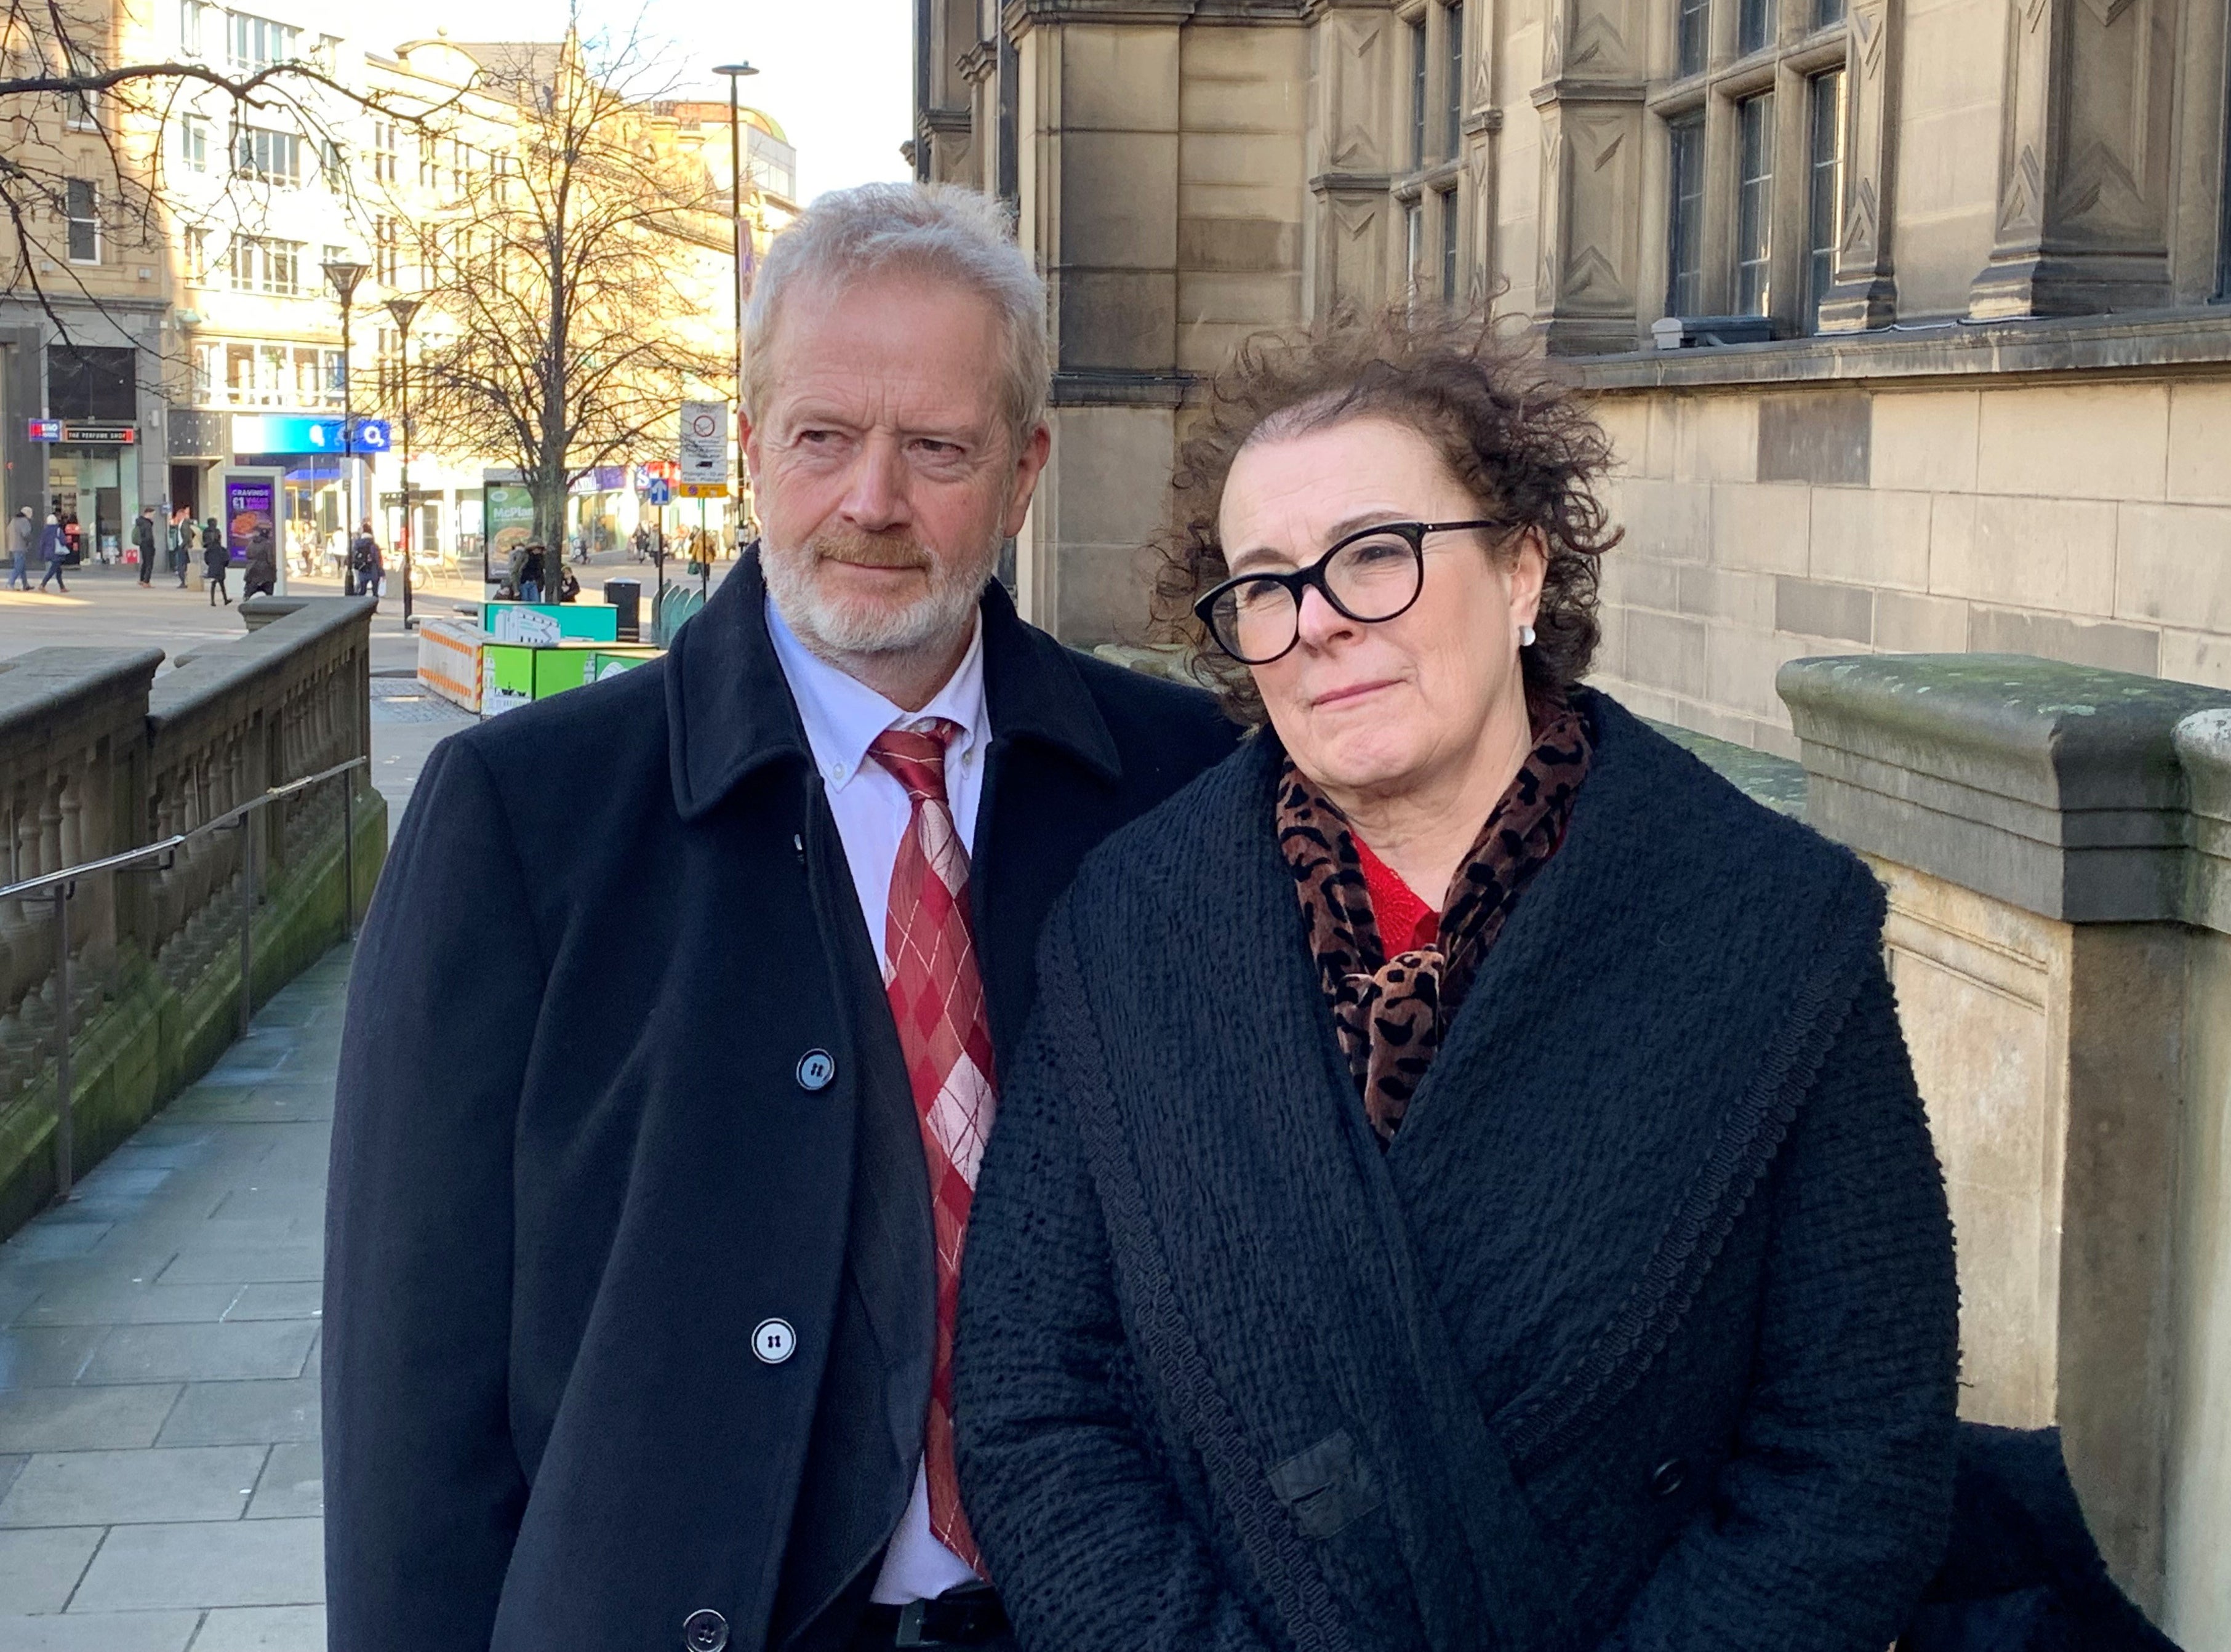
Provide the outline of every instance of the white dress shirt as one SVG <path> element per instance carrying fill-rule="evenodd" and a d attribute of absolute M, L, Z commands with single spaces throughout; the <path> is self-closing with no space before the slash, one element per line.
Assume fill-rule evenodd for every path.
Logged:
<path fill-rule="evenodd" d="M 960 840 L 973 846 L 991 732 L 983 685 L 981 618 L 965 656 L 943 688 L 920 711 L 909 713 L 805 647 L 770 600 L 766 615 L 775 651 L 795 702 L 840 835 L 871 945 L 888 980 L 892 966 L 884 944 L 889 883 L 897 854 L 911 820 L 912 804 L 901 784 L 868 753 L 871 742 L 890 728 L 915 729 L 934 719 L 949 719 L 962 730 L 947 747 L 945 773 L 948 805 Z M 931 1535 L 926 1472 L 918 1465 L 910 1503 L 886 1552 L 871 1599 L 888 1605 L 930 1597 L 975 1578 L 972 1569 Z"/>

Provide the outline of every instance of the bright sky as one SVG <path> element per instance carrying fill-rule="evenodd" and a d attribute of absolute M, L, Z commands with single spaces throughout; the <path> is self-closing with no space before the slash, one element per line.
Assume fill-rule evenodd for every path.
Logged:
<path fill-rule="evenodd" d="M 743 100 L 771 114 L 798 148 L 800 199 L 857 183 L 910 177 L 898 151 L 911 127 L 912 0 L 721 0 L 709 8 L 701 0 L 647 0 L 643 10 L 646 36 L 670 47 L 675 71 L 705 96 L 726 100 L 726 81 L 708 73 L 713 64 L 742 59 L 761 72 L 740 85 Z M 449 25 L 462 39 L 559 39 L 566 25 L 566 0 L 476 0 L 466 26 L 454 0 L 392 0 L 378 10 L 392 39 L 365 42 L 386 49 Z M 624 34 L 637 15 L 633 0 L 583 0 L 585 25 Z"/>

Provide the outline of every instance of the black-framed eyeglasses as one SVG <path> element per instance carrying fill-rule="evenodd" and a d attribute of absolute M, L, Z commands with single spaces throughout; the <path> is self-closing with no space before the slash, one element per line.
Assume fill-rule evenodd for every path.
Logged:
<path fill-rule="evenodd" d="M 1219 648 L 1237 661 L 1252 666 L 1271 664 L 1290 651 L 1298 640 L 1300 608 L 1307 590 L 1315 587 L 1337 612 L 1358 623 L 1376 624 L 1396 619 L 1413 606 L 1421 592 L 1424 574 L 1423 541 L 1427 534 L 1458 530 L 1512 527 L 1506 519 L 1473 519 L 1439 522 L 1395 522 L 1364 528 L 1342 538 L 1312 564 L 1289 573 L 1246 573 L 1222 581 L 1197 600 L 1193 609 Z"/>

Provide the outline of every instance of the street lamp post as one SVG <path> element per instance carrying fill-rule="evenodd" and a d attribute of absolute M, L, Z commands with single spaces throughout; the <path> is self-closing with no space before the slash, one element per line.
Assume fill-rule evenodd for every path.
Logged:
<path fill-rule="evenodd" d="M 353 458 L 353 424 L 351 313 L 354 291 L 371 268 L 364 262 L 343 259 L 325 261 L 320 268 L 340 300 L 344 347 L 344 481 L 348 509 L 343 533 L 344 546 L 352 543 L 357 518 L 356 472 Z M 352 566 L 345 555 L 345 571 Z"/>
<path fill-rule="evenodd" d="M 736 380 L 734 500 L 731 524 L 732 537 L 742 521 L 741 498 L 744 476 L 744 446 L 741 410 L 744 381 L 745 241 L 746 230 L 742 204 L 739 94 L 739 80 L 759 73 L 747 61 L 715 66 L 714 72 L 728 78 L 732 172 L 731 210 L 732 222 L 732 257 L 734 261 L 734 349 Z"/>
<path fill-rule="evenodd" d="M 410 477 L 411 429 L 408 350 L 411 325 L 424 300 L 417 297 L 395 296 L 386 301 L 385 307 L 398 327 L 402 426 L 401 484 L 403 501 L 402 563 L 403 567 L 403 619 L 405 630 L 412 628 L 412 554 L 415 548 L 415 508 Z"/>

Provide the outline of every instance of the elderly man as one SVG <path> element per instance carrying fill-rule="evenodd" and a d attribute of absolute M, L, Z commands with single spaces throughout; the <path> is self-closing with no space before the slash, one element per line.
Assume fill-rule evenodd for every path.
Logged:
<path fill-rule="evenodd" d="M 1204 696 L 1077 656 L 1020 621 L 992 574 L 1000 542 L 1020 529 L 1048 451 L 1043 288 L 990 203 L 960 191 L 878 185 L 822 198 L 771 249 L 748 313 L 747 453 L 765 537 L 657 664 L 452 738 L 436 751 L 396 841 L 356 957 L 336 1105 L 323 1358 L 329 1636 L 334 1652 L 1002 1645 L 1004 1617 L 983 1582 L 953 1474 L 949 1354 L 958 1268 L 978 1158 L 1032 995 L 1035 932 L 1086 851 L 1227 751 L 1233 735 Z"/>

